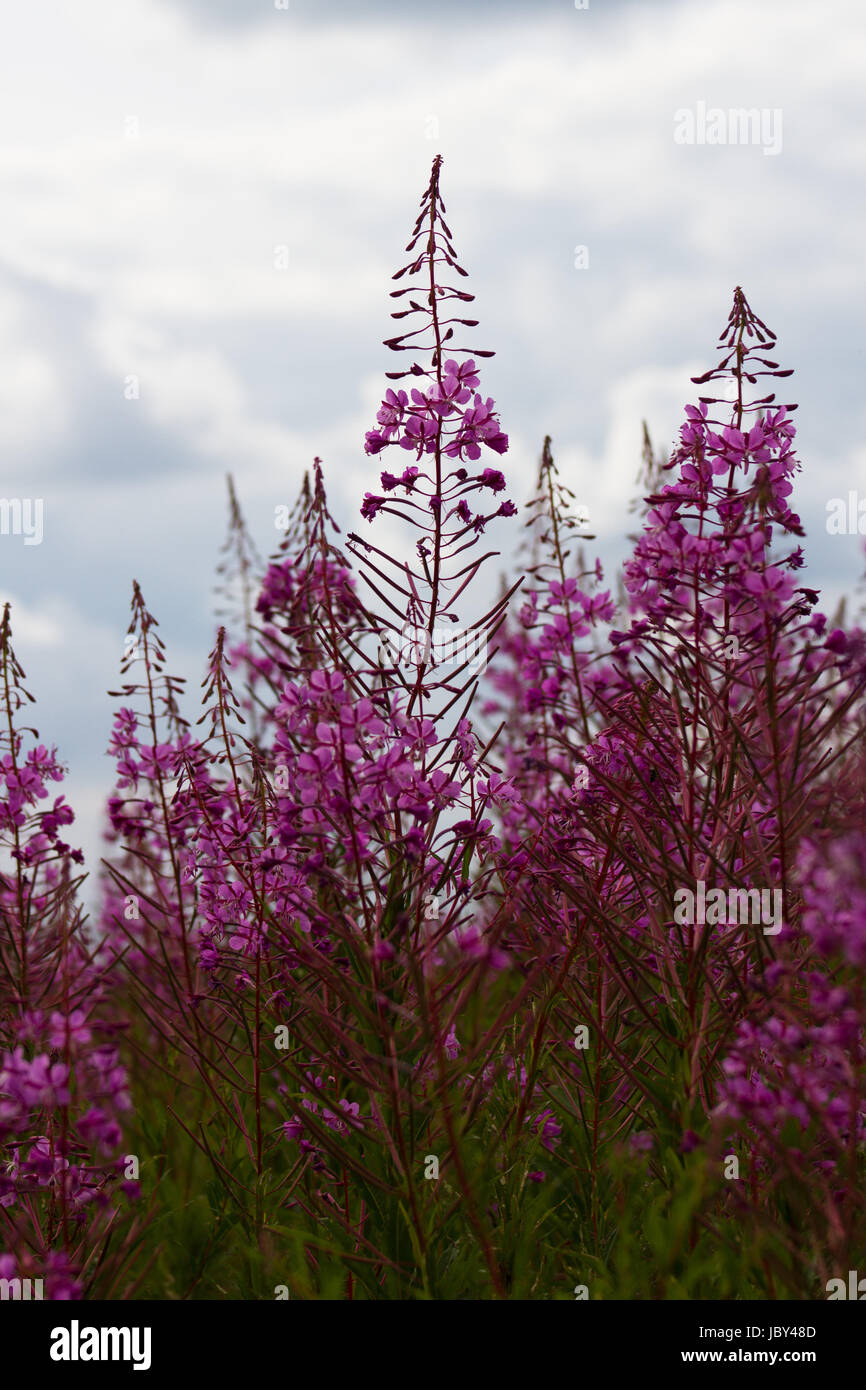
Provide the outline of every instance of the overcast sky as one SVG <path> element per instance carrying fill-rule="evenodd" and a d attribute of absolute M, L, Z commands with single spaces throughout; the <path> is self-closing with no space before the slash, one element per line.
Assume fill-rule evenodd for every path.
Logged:
<path fill-rule="evenodd" d="M 344 529 L 365 528 L 357 507 L 380 469 L 362 450 L 384 387 L 390 286 L 437 152 L 450 227 L 477 298 L 474 344 L 497 351 L 481 376 L 510 436 L 508 496 L 521 503 L 529 493 L 542 438 L 549 431 L 563 475 L 589 510 L 605 558 L 621 557 L 645 417 L 659 447 L 672 443 L 696 373 L 709 368 L 737 283 L 778 337 L 781 362 L 796 369 L 781 399 L 796 399 L 803 473 L 795 501 L 807 527 L 810 582 L 824 588 L 828 606 L 859 581 L 863 542 L 826 535 L 826 501 L 866 485 L 863 322 L 866 318 L 866 13 L 861 0 L 702 0 L 702 4 L 556 0 L 414 3 L 246 0 L 83 0 L 60 6 L 2 0 L 0 60 L 0 497 L 44 499 L 43 543 L 0 534 L 0 597 L 12 599 L 16 649 L 38 700 L 38 728 L 70 764 L 68 794 L 79 813 L 78 837 L 92 861 L 112 766 L 104 755 L 134 576 L 159 620 L 172 669 L 197 688 L 213 634 L 212 573 L 224 532 L 226 471 L 231 470 L 260 548 L 275 547 L 274 506 L 294 500 L 304 469 L 321 454 L 334 510 Z M 676 112 L 744 108 L 765 112 L 765 136 L 748 143 L 679 144 Z M 494 540 L 505 548 L 518 528 L 502 523 Z"/>

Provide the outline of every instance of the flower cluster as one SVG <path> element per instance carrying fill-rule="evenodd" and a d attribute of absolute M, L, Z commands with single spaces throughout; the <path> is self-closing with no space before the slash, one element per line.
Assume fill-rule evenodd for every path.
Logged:
<path fill-rule="evenodd" d="M 475 389 L 480 383 L 475 362 L 471 358 L 461 363 L 454 359 L 446 359 L 440 376 L 425 394 L 413 387 L 410 396 L 403 390 L 389 389 L 376 416 L 380 429 L 367 432 L 365 446 L 367 454 L 377 454 L 392 443 L 415 453 L 417 458 L 436 452 L 438 446 L 446 457 L 463 461 L 477 461 L 481 456 L 482 445 L 501 455 L 508 449 L 508 437 L 502 432 L 492 398 L 484 400 Z M 418 468 L 406 470 L 399 479 L 388 473 L 382 473 L 382 486 L 388 490 L 402 483 L 411 490 Z M 496 470 L 485 470 L 486 475 Z"/>
<path fill-rule="evenodd" d="M 118 1213 L 122 1118 L 130 1107 L 126 1070 L 119 1059 L 116 1025 L 108 1018 L 109 985 L 82 930 L 72 870 L 84 860 L 61 836 L 61 829 L 73 824 L 73 813 L 62 796 L 51 797 L 50 786 L 63 781 L 64 772 L 55 753 L 17 728 L 15 716 L 27 697 L 11 643 L 10 608 L 6 605 L 0 629 L 0 672 L 6 693 L 7 715 L 0 737 L 0 922 L 0 1222 L 0 1270 L 5 1278 L 42 1278 L 47 1298 L 80 1297 L 82 1270 Z"/>
<path fill-rule="evenodd" d="M 789 993 L 760 1023 L 746 1019 L 738 1024 L 733 1046 L 722 1063 L 724 1077 L 715 1118 L 749 1123 L 764 1167 L 772 1163 L 779 1136 L 793 1120 L 811 1139 L 810 1163 L 831 1174 L 848 1161 L 850 1139 L 859 1144 L 866 1136 L 866 1068 L 864 1064 L 864 1019 L 859 1006 L 866 964 L 866 835 L 859 828 L 838 839 L 805 841 L 797 858 L 803 898 L 802 927 L 815 947 L 816 961 L 805 977 L 806 997 L 792 1000 Z M 781 985 L 793 975 L 793 967 L 777 963 L 769 967 L 764 981 L 770 1001 L 782 994 Z M 830 965 L 839 956 L 855 971 L 848 984 L 836 983 Z"/>
<path fill-rule="evenodd" d="M 518 509 L 507 499 L 491 510 L 472 512 L 466 497 L 475 492 L 498 494 L 506 489 L 505 477 L 499 469 L 488 467 L 473 473 L 465 465 L 479 462 L 484 448 L 502 456 L 508 449 L 508 436 L 502 430 L 493 399 L 479 394 L 480 376 L 476 358 L 493 354 L 476 350 L 463 358 L 444 355 L 444 345 L 453 337 L 456 325 L 476 326 L 477 320 L 448 316 L 449 305 L 470 302 L 475 296 L 440 281 L 441 267 L 466 275 L 456 258 L 439 189 L 441 158 L 437 157 L 407 251 L 424 248 L 394 275 L 395 280 L 408 273 L 428 280 L 427 304 L 410 298 L 410 309 L 394 311 L 392 317 L 402 319 L 413 313 L 422 326 L 385 341 L 389 348 L 398 352 L 428 348 L 431 360 L 424 365 L 416 359 L 408 370 L 387 374 L 394 379 L 409 376 L 428 381 L 425 389 L 388 388 L 377 415 L 377 428 L 366 433 L 365 452 L 374 456 L 395 445 L 413 455 L 416 461 L 398 473 L 385 470 L 381 474 L 382 494 L 366 492 L 360 512 L 370 522 L 384 509 L 414 520 L 415 525 L 425 525 L 418 511 L 431 512 L 430 530 L 441 540 L 441 530 L 450 521 L 458 538 L 467 530 L 478 536 L 493 516 L 513 517 Z M 398 298 L 414 292 L 411 286 L 391 292 Z M 401 488 L 404 498 L 388 498 Z"/>

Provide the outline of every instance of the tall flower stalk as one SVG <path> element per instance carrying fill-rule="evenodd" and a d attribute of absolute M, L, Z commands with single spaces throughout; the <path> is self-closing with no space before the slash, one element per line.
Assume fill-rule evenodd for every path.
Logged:
<path fill-rule="evenodd" d="M 0 1237 L 0 1279 L 36 1281 L 45 1298 L 80 1298 L 87 1292 L 118 1293 L 132 1239 L 116 1241 L 109 1259 L 106 1254 L 116 1224 L 136 1186 L 124 1180 L 121 1121 L 130 1107 L 126 1073 L 119 1060 L 117 1043 L 124 1024 L 112 1007 L 111 982 L 86 931 L 76 895 L 84 857 L 62 837 L 75 818 L 63 795 L 51 796 L 51 785 L 62 783 L 65 774 L 56 751 L 39 742 L 37 730 L 22 726 L 18 717 L 32 701 L 12 646 L 11 611 L 7 602 L 0 623 L 0 775 L 3 789 L 0 798 Z"/>

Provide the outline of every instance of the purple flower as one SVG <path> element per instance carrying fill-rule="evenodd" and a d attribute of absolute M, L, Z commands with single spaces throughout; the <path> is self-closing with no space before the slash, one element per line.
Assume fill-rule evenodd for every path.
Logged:
<path fill-rule="evenodd" d="M 495 433 L 487 435 L 485 442 L 489 448 L 493 449 L 497 453 L 501 455 L 507 452 L 509 443 L 508 435 L 498 430 Z"/>
<path fill-rule="evenodd" d="M 546 1109 L 534 1119 L 533 1126 L 536 1133 L 540 1135 L 542 1146 L 550 1152 L 554 1152 L 556 1146 L 559 1142 L 562 1132 L 562 1128 L 555 1118 L 553 1111 Z"/>
<path fill-rule="evenodd" d="M 652 1150 L 654 1146 L 654 1140 L 652 1134 L 646 1131 L 634 1132 L 630 1137 L 630 1146 L 634 1152 L 648 1152 Z"/>
<path fill-rule="evenodd" d="M 490 488 L 494 493 L 505 489 L 506 483 L 504 476 L 500 470 L 485 469 L 481 475 L 479 481 L 481 486 Z"/>
<path fill-rule="evenodd" d="M 70 1044 L 80 1046 L 90 1042 L 92 1035 L 91 1031 L 86 1025 L 86 1015 L 83 1010 L 73 1010 L 67 1017 L 56 1011 L 51 1014 L 48 1039 L 51 1046 L 61 1050 L 66 1046 L 67 1036 Z"/>

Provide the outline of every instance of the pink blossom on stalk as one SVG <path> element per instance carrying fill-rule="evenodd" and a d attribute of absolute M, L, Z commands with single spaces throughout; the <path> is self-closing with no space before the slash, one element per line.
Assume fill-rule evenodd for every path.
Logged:
<path fill-rule="evenodd" d="M 81 1272 L 99 1249 L 104 1255 L 107 1232 L 119 1214 L 113 1160 L 122 1138 L 117 1115 L 128 1104 L 125 1073 L 112 1046 L 96 1041 L 113 1031 L 105 1016 L 106 977 L 81 929 L 71 866 L 83 862 L 81 853 L 60 840 L 59 828 L 73 823 L 73 812 L 60 797 L 45 807 L 49 783 L 64 780 L 56 752 L 39 743 L 27 748 L 28 731 L 17 728 L 16 714 L 26 698 L 11 641 L 10 607 L 6 605 L 0 625 L 0 673 L 7 711 L 0 727 L 0 847 L 5 864 L 0 874 L 3 980 L 0 986 L 0 1205 L 4 1243 L 12 1243 L 12 1253 L 0 1252 L 0 1278 L 43 1278 L 47 1299 L 81 1298 Z M 131 723 L 128 714 L 117 734 L 129 745 Z"/>

